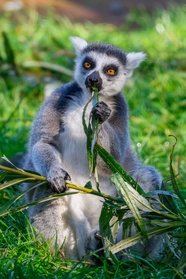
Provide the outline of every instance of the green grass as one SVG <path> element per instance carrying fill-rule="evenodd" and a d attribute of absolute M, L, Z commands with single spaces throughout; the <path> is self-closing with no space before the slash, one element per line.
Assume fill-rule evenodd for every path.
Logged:
<path fill-rule="evenodd" d="M 168 135 L 174 135 L 178 140 L 175 150 L 173 166 L 175 174 L 179 173 L 177 181 L 186 198 L 186 176 L 185 161 L 186 139 L 186 101 L 185 97 L 186 87 L 186 16 L 186 6 L 178 7 L 170 7 L 169 11 L 159 11 L 150 16 L 143 10 L 133 11 L 130 15 L 125 26 L 119 29 L 109 25 L 100 25 L 72 23 L 67 19 L 62 19 L 49 12 L 46 18 L 41 17 L 34 11 L 30 11 L 25 15 L 7 13 L 0 17 L 0 156 L 4 154 L 8 157 L 20 151 L 25 151 L 32 121 L 44 97 L 44 89 L 47 83 L 46 78 L 64 83 L 72 79 L 66 75 L 57 72 L 35 68 L 24 68 L 24 63 L 31 60 L 47 62 L 63 66 L 73 70 L 73 50 L 68 39 L 70 35 L 81 36 L 90 42 L 94 41 L 109 42 L 122 48 L 127 52 L 142 51 L 148 54 L 146 61 L 134 72 L 134 76 L 128 83 L 124 91 L 130 110 L 130 130 L 134 147 L 145 164 L 152 164 L 159 170 L 165 179 L 170 176 L 169 167 L 171 149 L 176 140 Z M 112 266 L 106 259 L 102 259 L 103 265 L 98 267 L 83 263 L 68 263 L 58 257 L 57 253 L 53 255 L 50 252 L 48 244 L 42 245 L 35 241 L 35 234 L 23 213 L 19 213 L 0 219 L 0 278 L 152 278 L 184 278 L 177 270 L 177 260 L 173 258 L 166 263 L 156 262 L 151 262 L 141 259 L 134 259 L 125 263 L 117 262 Z M 12 71 L 13 61 L 7 53 L 12 54 L 4 47 L 8 45 L 1 34 L 4 31 L 9 40 L 15 57 L 15 61 L 19 74 L 18 76 Z M 1 205 L 9 200 L 15 192 L 7 189 L 1 196 Z M 168 248 L 164 254 L 171 254 Z M 132 27 L 137 24 L 137 30 Z"/>
<path fill-rule="evenodd" d="M 102 258 L 102 265 L 97 267 L 91 264 L 87 264 L 86 262 L 68 262 L 58 257 L 58 253 L 52 255 L 49 248 L 49 244 L 44 245 L 35 241 L 34 229 L 30 225 L 24 214 L 20 213 L 15 215 L 7 217 L 1 225 L 0 240 L 0 279 L 14 278 L 18 279 L 27 278 L 31 279 L 35 278 L 39 279 L 44 278 L 99 278 L 144 278 L 172 278 L 175 273 L 173 267 L 166 265 L 161 265 L 157 262 L 151 262 L 141 258 L 134 258 L 127 262 L 117 262 L 113 265 L 106 260 Z"/>

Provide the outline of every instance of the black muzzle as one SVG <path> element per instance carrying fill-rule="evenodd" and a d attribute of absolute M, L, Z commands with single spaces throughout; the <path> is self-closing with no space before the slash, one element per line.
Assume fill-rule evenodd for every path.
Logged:
<path fill-rule="evenodd" d="M 99 92 L 102 88 L 102 80 L 99 74 L 99 72 L 95 71 L 88 76 L 87 77 L 85 81 L 85 83 L 86 87 L 90 89 L 90 91 L 92 87 L 96 87 L 98 90 Z"/>

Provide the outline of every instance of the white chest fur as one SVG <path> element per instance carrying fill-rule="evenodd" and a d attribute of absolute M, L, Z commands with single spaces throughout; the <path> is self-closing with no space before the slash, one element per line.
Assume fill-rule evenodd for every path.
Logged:
<path fill-rule="evenodd" d="M 88 167 L 87 150 L 86 144 L 87 142 L 87 138 L 83 127 L 82 120 L 82 116 L 85 106 L 88 101 L 89 100 L 85 98 L 81 103 L 76 102 L 67 108 L 69 109 L 65 113 L 63 120 L 64 124 L 64 131 L 60 135 L 60 146 L 62 157 L 62 163 L 63 169 L 67 171 L 71 178 L 72 183 L 78 184 L 78 185 L 83 187 L 90 179 L 90 172 Z M 94 226 L 98 223 L 98 219 L 102 205 L 101 198 L 90 195 L 77 195 L 70 197 L 72 205 L 77 207 L 77 204 L 86 215 L 89 220 L 91 225 Z M 108 176 L 100 176 L 99 179 L 101 191 L 102 191 L 111 195 L 116 195 L 115 187 L 111 183 Z M 88 123 L 89 117 L 92 107 L 91 101 L 87 107 L 85 117 L 86 123 Z M 95 189 L 95 180 L 92 176 L 91 181 Z M 87 207 L 89 209 L 87 212 Z"/>
<path fill-rule="evenodd" d="M 89 176 L 86 145 L 87 139 L 84 130 L 82 122 L 82 117 L 84 108 L 89 98 L 84 98 L 81 103 L 75 102 L 71 105 L 65 113 L 63 120 L 64 124 L 64 131 L 60 135 L 60 143 L 62 156 L 63 166 L 65 170 L 69 173 L 73 182 L 76 183 L 80 182 L 85 183 L 88 181 L 81 181 L 82 177 L 88 180 Z M 87 123 L 89 118 L 89 117 L 92 106 L 91 102 L 86 109 L 86 115 L 85 117 Z"/>

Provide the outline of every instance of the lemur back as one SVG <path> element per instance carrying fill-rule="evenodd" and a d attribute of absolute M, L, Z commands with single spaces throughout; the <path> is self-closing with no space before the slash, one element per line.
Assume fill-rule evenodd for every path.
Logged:
<path fill-rule="evenodd" d="M 86 136 L 83 129 L 82 120 L 83 110 L 91 96 L 92 85 L 98 89 L 99 101 L 93 108 L 91 102 L 88 106 L 85 116 L 87 123 L 91 112 L 99 121 L 99 129 L 97 141 L 103 147 L 130 173 L 146 192 L 154 189 L 161 184 L 161 178 L 158 172 L 151 166 L 142 166 L 131 146 L 128 125 L 128 109 L 126 101 L 121 92 L 128 78 L 130 78 L 134 69 L 145 59 L 145 53 L 127 53 L 109 44 L 103 44 L 97 43 L 89 44 L 83 39 L 76 37 L 70 37 L 76 52 L 76 56 L 74 76 L 74 81 L 67 84 L 55 90 L 44 102 L 34 121 L 30 137 L 25 168 L 35 171 L 47 177 L 48 185 L 37 188 L 26 195 L 26 202 L 31 202 L 42 198 L 54 193 L 60 193 L 66 191 L 66 180 L 70 180 L 74 183 L 84 186 L 89 179 L 89 171 L 86 150 Z M 92 241 L 92 233 L 99 229 L 99 217 L 102 205 L 100 198 L 90 195 L 79 194 L 65 197 L 29 208 L 28 214 L 33 224 L 46 239 L 53 238 L 53 246 L 56 240 L 59 247 L 63 244 L 63 250 L 66 258 L 77 259 L 83 258 L 89 250 L 96 249 L 96 241 Z M 101 191 L 117 197 L 117 191 L 109 179 L 111 172 L 107 165 L 98 157 L 97 166 Z M 151 257 L 156 258 L 159 252 L 151 250 Z M 28 189 L 31 185 L 26 183 L 23 189 Z"/>

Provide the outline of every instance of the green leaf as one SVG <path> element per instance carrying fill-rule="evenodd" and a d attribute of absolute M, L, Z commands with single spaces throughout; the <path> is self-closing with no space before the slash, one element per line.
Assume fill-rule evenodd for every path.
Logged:
<path fill-rule="evenodd" d="M 170 136 L 174 137 L 176 141 L 172 148 L 172 150 L 170 156 L 170 168 L 171 180 L 173 188 L 175 192 L 184 206 L 185 210 L 186 208 L 186 202 L 179 189 L 176 181 L 172 165 L 174 152 L 174 149 L 177 143 L 177 138 L 175 136 L 171 135 Z"/>
<path fill-rule="evenodd" d="M 1 185 L 0 186 L 0 190 L 3 190 L 7 188 L 16 184 L 20 183 L 30 180 L 34 181 L 33 180 L 35 179 L 31 178 L 17 178 L 19 179 L 14 179 L 10 181 L 6 182 L 5 182 Z"/>
<path fill-rule="evenodd" d="M 114 212 L 113 208 L 112 208 L 105 202 L 103 205 L 99 220 L 99 222 L 100 232 L 103 237 L 106 237 L 110 240 L 108 241 L 114 242 L 114 241 L 111 229 L 110 222 L 113 216 L 113 212 Z"/>
<path fill-rule="evenodd" d="M 9 209 L 16 201 L 24 196 L 26 192 L 28 192 L 35 188 L 45 184 L 46 182 L 46 181 L 36 185 L 35 186 L 30 188 L 30 189 L 23 192 L 12 199 L 8 202 L 2 207 L 1 206 L 0 213 L 0 217 L 7 215 L 11 213 L 14 213 L 22 211 L 32 206 L 43 203 L 49 201 L 57 199 L 64 196 L 78 194 L 78 192 L 66 192 L 61 194 L 51 195 L 47 197 L 40 200 L 38 200 L 34 202 L 29 203 L 22 206 L 17 207 L 14 209 Z"/>
<path fill-rule="evenodd" d="M 0 182 L 2 182 L 5 178 L 7 174 L 7 173 L 3 171 L 2 173 L 0 170 Z"/>
<path fill-rule="evenodd" d="M 95 142 L 96 144 L 98 130 L 99 120 L 94 118 L 94 115 L 91 115 L 91 120 L 92 130 L 92 134 L 91 151 L 96 160 L 97 155 L 97 151 L 94 156 L 94 150 Z M 98 95 L 98 89 L 96 87 L 92 87 L 92 106 L 94 107 L 99 100 Z"/>
<path fill-rule="evenodd" d="M 172 236 L 178 238 L 186 238 L 186 231 L 184 232 L 180 232 L 172 233 Z"/>
<path fill-rule="evenodd" d="M 146 199 L 142 197 L 141 198 L 143 202 L 142 203 L 137 192 L 138 196 L 139 197 L 136 197 L 132 194 L 135 193 L 131 191 L 131 188 L 134 192 L 135 191 L 128 183 L 124 181 L 124 180 L 120 174 L 116 173 L 110 179 L 115 186 L 117 190 L 125 201 L 127 205 L 134 217 L 136 222 L 138 225 L 140 230 L 143 237 L 147 238 L 146 230 L 144 222 L 141 215 L 138 207 L 141 207 L 141 204 L 145 204 L 144 208 L 147 208 L 148 212 L 150 210 L 151 212 L 151 208 L 150 205 Z"/>
<path fill-rule="evenodd" d="M 85 106 L 83 110 L 82 117 L 82 122 L 84 130 L 84 131 L 87 137 L 88 132 L 88 128 L 86 122 L 86 117 L 85 116 L 87 107 L 91 100 L 92 99 L 90 99 Z"/>
<path fill-rule="evenodd" d="M 157 226 L 162 227 L 173 227 L 175 228 L 186 227 L 186 222 L 182 221 L 167 222 L 163 221 L 156 220 L 152 220 L 151 223 Z"/>
<path fill-rule="evenodd" d="M 96 165 L 96 161 L 94 156 L 93 156 L 91 148 L 92 144 L 93 130 L 92 132 L 91 121 L 91 117 L 89 117 L 89 120 L 88 125 L 87 127 L 86 120 L 86 116 L 85 118 L 86 112 L 87 106 L 88 106 L 92 99 L 91 97 L 85 106 L 83 110 L 82 118 L 82 122 L 85 134 L 86 134 L 87 138 L 87 151 L 88 165 L 90 170 L 90 174 L 92 174 L 94 170 Z"/>
<path fill-rule="evenodd" d="M 129 217 L 130 215 L 126 217 L 125 217 L 123 221 L 122 226 L 123 239 L 125 239 L 131 236 L 131 230 L 133 223 L 134 225 L 135 218 L 133 217 Z"/>
<path fill-rule="evenodd" d="M 92 185 L 91 181 L 88 181 L 85 185 L 84 187 L 90 189 L 92 189 Z"/>
<path fill-rule="evenodd" d="M 136 182 L 122 167 L 105 149 L 96 143 L 95 146 L 95 148 L 99 155 L 109 167 L 113 173 L 119 173 L 123 179 L 135 189 L 137 189 L 137 190 L 141 195 L 145 196 L 146 193 L 143 190 Z"/>
<path fill-rule="evenodd" d="M 165 191 L 165 187 L 163 182 L 161 188 L 163 190 L 157 190 L 156 192 L 158 195 L 160 200 L 165 207 L 172 212 L 176 214 L 180 213 L 179 212 L 178 208 L 176 204 L 173 199 L 174 198 L 172 197 L 177 198 L 179 197 L 173 193 L 171 193 L 167 191 Z"/>
<path fill-rule="evenodd" d="M 183 270 L 186 266 L 186 248 L 184 248 L 182 252 L 181 256 L 178 263 L 178 267 L 177 267 L 179 271 L 183 271 Z"/>
<path fill-rule="evenodd" d="M 33 206 L 37 204 L 52 200 L 60 197 L 68 195 L 76 194 L 79 192 L 66 192 L 62 194 L 52 195 L 43 199 L 18 207 L 17 207 L 14 209 L 10 209 L 11 206 L 17 201 L 21 198 L 27 193 L 32 190 L 43 185 L 47 184 L 48 183 L 46 180 L 42 182 L 33 186 L 17 195 L 0 208 L 0 217 L 12 213 L 18 212 L 28 208 L 28 207 Z M 31 178 L 25 178 L 23 179 L 14 181 L 6 183 L 3 183 L 8 187 L 9 187 L 15 184 L 33 179 Z M 4 186 L 3 190 L 5 188 Z"/>
<path fill-rule="evenodd" d="M 99 220 L 99 223 L 100 233 L 102 237 L 103 245 L 105 253 L 105 254 L 108 258 L 110 253 L 110 248 L 113 244 L 115 241 L 119 225 L 119 221 L 117 216 L 115 216 L 114 209 L 114 208 L 110 206 L 107 202 L 105 202 L 102 209 Z"/>
<path fill-rule="evenodd" d="M 110 248 L 111 253 L 114 254 L 118 253 L 118 252 L 127 248 L 131 247 L 136 244 L 143 240 L 141 233 L 138 233 L 121 241 L 114 245 Z M 146 231 L 148 239 L 149 239 L 153 236 L 161 234 L 159 235 L 161 235 L 168 232 L 172 230 L 172 227 L 166 226 L 168 227 L 158 228 L 154 228 Z"/>
<path fill-rule="evenodd" d="M 3 216 L 9 213 L 8 210 L 15 202 L 21 198 L 28 192 L 29 192 L 29 191 L 34 189 L 40 185 L 42 185 L 46 183 L 46 181 L 43 182 L 37 185 L 35 185 L 29 189 L 25 191 L 24 191 L 16 196 L 14 197 L 4 205 L 0 208 L 0 216 Z M 13 184 L 11 182 L 9 183 L 12 184 L 7 187 L 14 185 L 15 183 Z M 27 181 L 27 178 L 26 179 Z"/>

